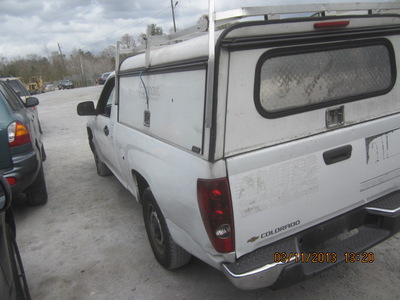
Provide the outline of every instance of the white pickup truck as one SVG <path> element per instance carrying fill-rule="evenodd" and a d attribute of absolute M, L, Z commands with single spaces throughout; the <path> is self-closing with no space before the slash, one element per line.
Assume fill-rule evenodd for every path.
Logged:
<path fill-rule="evenodd" d="M 93 152 L 99 175 L 114 174 L 142 205 L 144 222 L 152 249 L 157 260 L 166 268 L 172 269 L 185 265 L 193 255 L 223 272 L 234 285 L 242 289 L 254 289 L 264 287 L 280 288 L 309 277 L 340 262 L 362 260 L 374 261 L 374 254 L 368 249 L 400 231 L 400 85 L 397 76 L 400 65 L 400 16 L 389 11 L 400 7 L 399 1 L 382 3 L 326 4 L 247 8 L 215 13 L 211 7 L 208 26 L 197 25 L 198 32 L 189 30 L 169 36 L 148 37 L 147 48 L 131 50 L 134 55 L 118 63 L 116 70 L 107 80 L 98 103 L 86 102 L 78 104 L 78 114 L 90 116 L 87 125 L 90 148 Z M 262 20 L 244 19 L 262 14 Z"/>

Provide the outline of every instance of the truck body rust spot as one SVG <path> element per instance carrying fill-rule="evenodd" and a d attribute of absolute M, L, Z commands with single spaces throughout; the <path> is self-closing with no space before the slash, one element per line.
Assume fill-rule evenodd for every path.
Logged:
<path fill-rule="evenodd" d="M 366 159 L 367 164 L 370 164 L 379 162 L 389 158 L 400 154 L 400 129 L 389 131 L 381 134 L 369 137 L 365 139 L 366 149 Z"/>

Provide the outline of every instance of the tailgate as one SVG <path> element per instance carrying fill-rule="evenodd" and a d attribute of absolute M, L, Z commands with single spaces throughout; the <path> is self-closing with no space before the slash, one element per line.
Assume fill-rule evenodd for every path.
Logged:
<path fill-rule="evenodd" d="M 400 92 L 396 79 L 399 36 L 392 34 L 386 36 L 382 34 L 371 37 L 358 35 L 359 39 L 343 39 L 338 35 L 323 43 L 309 39 L 307 45 L 281 42 L 267 43 L 253 47 L 249 44 L 236 49 L 230 45 L 225 144 L 225 153 L 234 213 L 236 253 L 238 257 L 277 240 L 324 221 L 400 188 Z"/>
<path fill-rule="evenodd" d="M 400 116 L 393 116 L 349 128 L 330 132 L 320 136 L 315 136 L 229 158 L 227 162 L 234 210 L 236 248 L 238 257 L 260 247 L 331 218 L 358 206 L 373 200 L 396 189 L 400 189 Z"/>

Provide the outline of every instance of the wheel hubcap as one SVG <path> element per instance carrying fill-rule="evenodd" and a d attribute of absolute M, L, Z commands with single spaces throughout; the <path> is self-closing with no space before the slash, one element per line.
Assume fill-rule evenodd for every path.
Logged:
<path fill-rule="evenodd" d="M 165 248 L 164 239 L 162 231 L 162 227 L 156 211 L 154 207 L 152 205 L 150 208 L 150 229 L 152 238 L 154 242 L 154 246 L 156 247 L 158 253 L 162 254 L 165 252 Z"/>

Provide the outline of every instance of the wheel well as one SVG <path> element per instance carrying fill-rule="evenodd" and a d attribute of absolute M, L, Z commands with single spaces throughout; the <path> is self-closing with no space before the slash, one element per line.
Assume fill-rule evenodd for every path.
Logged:
<path fill-rule="evenodd" d="M 35 139 L 35 145 L 38 152 L 40 156 L 41 161 L 44 162 L 46 159 L 46 155 L 44 150 L 43 143 L 41 148 L 37 139 Z"/>
<path fill-rule="evenodd" d="M 93 140 L 92 142 L 93 138 L 93 134 L 90 128 L 88 127 L 87 126 L 87 130 L 89 145 L 92 152 L 93 153 L 94 153 L 94 149 Z"/>
<path fill-rule="evenodd" d="M 137 202 L 142 203 L 142 200 L 143 194 L 146 188 L 150 186 L 149 185 L 142 175 L 134 170 L 132 170 L 132 175 L 135 181 L 136 178 L 136 182 L 139 190 L 140 199 L 137 200 L 139 201 Z"/>

